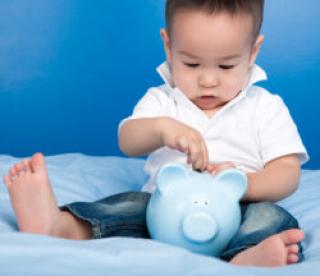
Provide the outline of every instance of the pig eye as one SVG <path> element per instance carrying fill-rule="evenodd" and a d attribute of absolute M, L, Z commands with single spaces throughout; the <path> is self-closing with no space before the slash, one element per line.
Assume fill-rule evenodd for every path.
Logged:
<path fill-rule="evenodd" d="M 198 204 L 198 201 L 194 201 L 194 204 Z"/>
<path fill-rule="evenodd" d="M 205 201 L 205 205 L 208 205 L 208 201 Z"/>

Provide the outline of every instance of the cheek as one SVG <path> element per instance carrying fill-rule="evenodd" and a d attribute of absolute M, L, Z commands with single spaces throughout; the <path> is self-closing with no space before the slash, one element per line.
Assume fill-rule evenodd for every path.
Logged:
<path fill-rule="evenodd" d="M 226 77 L 226 84 L 230 89 L 231 91 L 235 91 L 235 93 L 238 93 L 243 87 L 244 86 L 247 79 L 247 73 L 241 70 L 242 71 L 235 72 Z"/>
<path fill-rule="evenodd" d="M 176 86 L 182 91 L 186 94 L 190 94 L 193 89 L 194 82 L 196 77 L 195 78 L 194 74 L 182 66 L 175 66 L 177 67 L 173 67 L 173 73 L 172 71 L 174 81 Z"/>
<path fill-rule="evenodd" d="M 223 83 L 223 91 L 224 89 L 225 93 L 223 93 L 225 99 L 228 100 L 232 99 L 233 98 L 238 95 L 238 94 L 241 90 L 243 87 L 244 81 L 244 77 L 242 76 L 234 76 L 228 75 L 230 76 L 226 76 Z"/>

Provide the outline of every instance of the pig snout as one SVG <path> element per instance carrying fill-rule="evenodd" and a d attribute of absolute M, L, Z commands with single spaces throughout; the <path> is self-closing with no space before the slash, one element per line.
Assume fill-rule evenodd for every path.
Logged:
<path fill-rule="evenodd" d="M 182 222 L 182 227 L 183 233 L 185 237 L 194 242 L 200 242 L 202 243 L 207 242 L 212 239 L 213 239 L 215 235 L 216 235 L 218 230 L 218 226 L 215 219 L 210 215 L 204 212 L 196 212 L 186 216 Z"/>

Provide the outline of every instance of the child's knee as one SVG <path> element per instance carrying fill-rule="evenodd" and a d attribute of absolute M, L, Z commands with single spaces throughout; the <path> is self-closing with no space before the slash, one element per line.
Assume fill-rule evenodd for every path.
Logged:
<path fill-rule="evenodd" d="M 249 205 L 247 212 L 252 213 L 254 213 L 254 217 L 258 220 L 256 222 L 260 221 L 264 224 L 274 225 L 272 226 L 275 228 L 285 228 L 282 230 L 293 228 L 298 228 L 299 226 L 297 220 L 287 211 L 281 207 L 274 203 L 270 202 L 261 202 L 257 203 L 254 203 Z"/>

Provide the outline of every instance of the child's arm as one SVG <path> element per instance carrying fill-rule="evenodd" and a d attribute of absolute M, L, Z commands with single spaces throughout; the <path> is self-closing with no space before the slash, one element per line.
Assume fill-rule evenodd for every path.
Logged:
<path fill-rule="evenodd" d="M 296 155 L 290 155 L 278 158 L 267 163 L 264 169 L 255 173 L 248 173 L 248 187 L 247 191 L 242 200 L 243 201 L 277 201 L 290 195 L 297 189 L 299 182 L 301 170 L 300 169 L 300 161 Z"/>
<path fill-rule="evenodd" d="M 296 155 L 286 155 L 288 156 L 281 157 L 271 161 L 266 165 L 264 169 L 254 173 L 247 173 L 248 181 L 248 188 L 246 193 L 242 199 L 242 201 L 277 201 L 293 193 L 296 189 L 299 183 L 300 173 L 300 162 Z M 212 164 L 208 165 L 207 170 L 214 175 L 226 169 L 237 168 L 232 162 L 223 162 L 218 164 Z"/>
<path fill-rule="evenodd" d="M 126 121 L 121 127 L 119 131 L 119 146 L 123 153 L 129 156 L 141 156 L 149 153 L 161 147 L 163 143 L 161 138 L 160 129 L 160 118 L 150 118 L 134 119 Z"/>
<path fill-rule="evenodd" d="M 208 152 L 204 140 L 198 131 L 174 119 L 167 117 L 157 117 L 153 118 L 148 118 L 132 119 L 125 122 L 121 127 L 119 131 L 119 145 L 121 150 L 126 154 L 130 156 L 139 156 L 147 154 L 161 147 L 166 146 L 170 148 L 178 150 L 187 154 L 188 158 L 188 163 L 191 163 L 194 169 L 205 170 L 208 164 Z"/>

